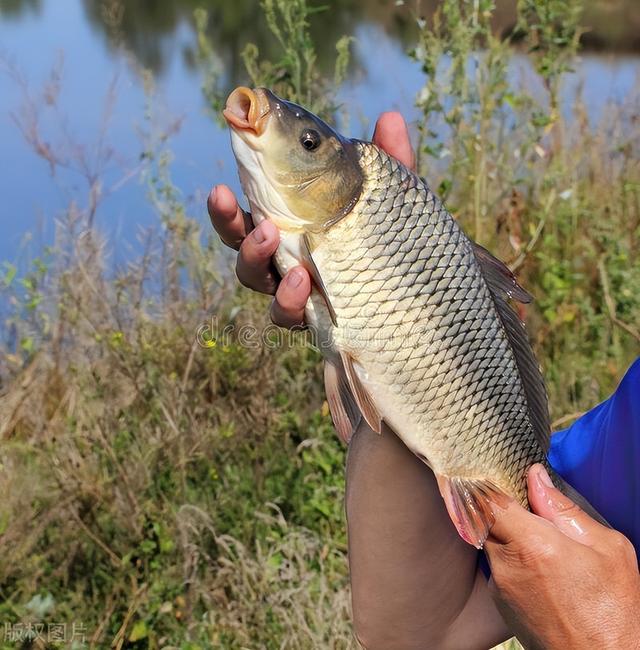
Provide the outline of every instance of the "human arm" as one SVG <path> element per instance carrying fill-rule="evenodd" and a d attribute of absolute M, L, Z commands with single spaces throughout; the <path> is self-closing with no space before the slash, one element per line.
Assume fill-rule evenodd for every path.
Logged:
<path fill-rule="evenodd" d="M 355 631 L 369 650 L 428 648 L 464 650 L 483 650 L 507 638 L 509 634 L 488 594 L 486 579 L 477 569 L 478 552 L 459 538 L 448 517 L 431 471 L 420 461 L 386 428 L 381 435 L 375 434 L 363 424 L 351 440 L 347 469 L 346 503 Z M 305 305 L 310 292 L 309 276 L 302 267 L 293 268 L 280 282 L 270 260 L 278 245 L 277 229 L 268 221 L 263 221 L 255 230 L 228 188 L 219 185 L 210 195 L 208 203 L 213 225 L 224 241 L 238 250 L 237 274 L 242 283 L 256 290 L 276 295 L 271 310 L 273 321 L 288 328 L 303 322 Z M 410 167 L 415 162 L 404 120 L 396 113 L 387 113 L 379 120 L 374 137 L 375 142 Z"/>
<path fill-rule="evenodd" d="M 640 553 L 640 357 L 628 369 L 614 393 L 605 401 L 588 411 L 571 426 L 554 434 L 551 439 L 549 460 L 554 469 L 577 490 L 603 515 L 613 528 L 625 534 L 635 546 L 636 553 Z"/>
<path fill-rule="evenodd" d="M 369 650 L 421 650 L 428 648 L 443 650 L 486 650 L 511 636 L 489 594 L 486 578 L 477 568 L 477 551 L 461 539 L 451 523 L 432 472 L 386 427 L 379 435 L 363 423 L 351 440 L 347 465 L 346 507 L 349 538 L 349 558 L 355 631 L 363 646 Z"/>

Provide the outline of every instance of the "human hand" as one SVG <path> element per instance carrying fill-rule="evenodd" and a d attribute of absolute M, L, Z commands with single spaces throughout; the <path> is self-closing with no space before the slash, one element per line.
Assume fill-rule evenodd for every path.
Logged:
<path fill-rule="evenodd" d="M 208 210 L 213 226 L 224 243 L 239 251 L 236 270 L 238 278 L 243 285 L 260 292 L 275 295 L 271 310 L 271 317 L 275 324 L 285 327 L 292 327 L 304 323 L 304 310 L 311 291 L 311 282 L 307 271 L 301 266 L 291 269 L 281 281 L 270 259 L 278 247 L 279 235 L 276 226 L 268 220 L 263 220 L 255 229 L 249 215 L 240 208 L 231 190 L 226 185 L 216 185 L 208 196 Z M 378 119 L 372 141 L 411 169 L 415 166 L 415 157 L 410 141 L 407 126 L 402 116 L 396 112 L 385 112 Z"/>
<path fill-rule="evenodd" d="M 499 608 L 515 634 L 527 647 L 564 650 L 640 648 L 640 576 L 634 548 L 623 535 L 596 522 L 552 485 L 547 473 L 541 465 L 533 465 L 528 476 L 528 494 L 533 513 L 529 512 L 512 500 L 506 508 L 494 507 L 496 520 L 485 548 L 491 566 L 493 587 Z"/>

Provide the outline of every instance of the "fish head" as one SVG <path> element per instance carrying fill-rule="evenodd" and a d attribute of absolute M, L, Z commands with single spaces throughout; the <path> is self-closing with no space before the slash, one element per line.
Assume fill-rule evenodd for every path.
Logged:
<path fill-rule="evenodd" d="M 295 104 L 281 99 L 267 89 L 238 87 L 228 97 L 223 114 L 231 130 L 232 147 L 237 161 L 244 192 L 258 218 L 270 218 L 282 231 L 321 232 L 350 212 L 360 196 L 363 177 L 355 142 L 342 136 L 314 114 Z"/>

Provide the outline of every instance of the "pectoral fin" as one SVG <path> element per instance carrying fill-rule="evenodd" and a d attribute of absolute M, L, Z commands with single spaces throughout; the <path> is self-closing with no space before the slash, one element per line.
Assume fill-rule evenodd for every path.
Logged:
<path fill-rule="evenodd" d="M 491 503 L 505 503 L 508 498 L 498 487 L 488 481 L 441 476 L 436 474 L 438 485 L 449 515 L 459 534 L 465 541 L 479 549 L 481 549 L 495 520 Z"/>
<path fill-rule="evenodd" d="M 355 401 L 359 409 L 369 426 L 377 433 L 381 433 L 381 427 L 382 419 L 372 399 L 367 390 L 363 385 L 356 371 L 352 357 L 345 352 L 341 352 L 341 357 L 349 387 Z"/>
<path fill-rule="evenodd" d="M 311 250 L 311 246 L 308 234 L 303 234 L 302 239 L 301 251 L 302 257 L 302 264 L 311 276 L 313 283 L 325 302 L 332 321 L 333 325 L 337 327 L 337 319 L 335 310 L 332 305 L 325 285 L 312 257 Z"/>
<path fill-rule="evenodd" d="M 338 360 L 339 367 L 332 362 L 325 361 L 324 368 L 324 378 L 327 400 L 334 424 L 341 438 L 348 444 L 362 416 L 351 392 L 344 369 Z"/>

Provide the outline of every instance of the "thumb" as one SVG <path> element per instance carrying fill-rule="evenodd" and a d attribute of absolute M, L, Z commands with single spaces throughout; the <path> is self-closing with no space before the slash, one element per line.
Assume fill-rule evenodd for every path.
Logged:
<path fill-rule="evenodd" d="M 550 522 L 525 509 L 514 498 L 499 504 L 492 502 L 492 510 L 494 517 L 494 522 L 484 546 L 492 574 L 497 583 L 504 585 L 504 582 L 516 567 L 531 566 L 543 561 L 550 549 L 556 548 L 567 541 L 565 536 Z"/>
<path fill-rule="evenodd" d="M 410 169 L 415 169 L 415 154 L 411 145 L 408 128 L 404 119 L 400 113 L 394 111 L 390 111 L 382 114 L 377 121 L 373 137 L 373 142 L 378 146 L 394 157 Z"/>
<path fill-rule="evenodd" d="M 582 510 L 577 504 L 555 487 L 545 468 L 539 464 L 535 464 L 530 469 L 527 477 L 529 502 L 533 512 L 553 524 L 559 530 L 570 538 L 583 544 L 590 546 L 594 545 L 602 533 L 608 530 Z"/>
<path fill-rule="evenodd" d="M 494 518 L 494 522 L 490 530 L 490 534 L 487 540 L 487 547 L 490 543 L 501 545 L 520 545 L 523 540 L 531 540 L 533 536 L 546 536 L 553 528 L 552 524 L 524 508 L 514 499 L 510 497 L 501 499 L 500 502 L 492 501 L 492 511 Z"/>

